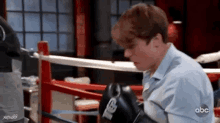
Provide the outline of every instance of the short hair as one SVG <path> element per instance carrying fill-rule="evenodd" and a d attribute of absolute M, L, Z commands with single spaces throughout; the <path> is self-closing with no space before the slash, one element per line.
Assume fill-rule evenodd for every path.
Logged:
<path fill-rule="evenodd" d="M 167 32 L 168 24 L 168 20 L 165 12 L 161 9 L 160 8 L 153 5 L 149 5 L 144 3 L 140 3 L 133 6 L 122 14 L 117 23 L 113 26 L 112 31 L 113 32 L 117 29 L 119 34 L 119 38 L 115 40 L 113 36 L 113 38 L 116 42 L 118 44 L 124 46 L 132 46 L 134 43 L 133 39 L 137 38 L 140 38 L 146 40 L 146 44 L 148 45 L 151 39 L 159 33 L 162 35 L 163 42 L 166 43 L 168 42 L 168 30 Z"/>

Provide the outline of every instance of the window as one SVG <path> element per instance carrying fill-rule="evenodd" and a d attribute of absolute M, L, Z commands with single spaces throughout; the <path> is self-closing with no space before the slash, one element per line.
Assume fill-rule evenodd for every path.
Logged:
<path fill-rule="evenodd" d="M 131 6 L 141 2 L 143 3 L 155 5 L 155 1 L 153 0 L 111 0 L 111 27 L 113 27 L 116 23 L 120 17 L 122 13 L 131 7 Z M 113 45 L 114 49 L 112 50 L 116 50 L 123 49 L 122 47 L 118 45 L 112 40 Z"/>
<path fill-rule="evenodd" d="M 25 48 L 30 50 L 37 51 L 37 43 L 42 40 L 48 41 L 50 51 L 61 52 L 75 52 L 74 45 L 74 38 L 73 6 L 73 0 L 6 0 L 7 8 L 7 20 L 8 22 L 16 32 L 20 42 L 21 46 Z"/>

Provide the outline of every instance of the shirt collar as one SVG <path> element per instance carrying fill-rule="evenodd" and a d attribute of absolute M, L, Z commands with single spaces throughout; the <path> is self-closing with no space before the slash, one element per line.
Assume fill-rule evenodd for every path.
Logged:
<path fill-rule="evenodd" d="M 169 43 L 167 44 L 171 44 L 165 56 L 160 64 L 158 68 L 153 75 L 152 78 L 155 78 L 161 80 L 165 74 L 172 61 L 175 56 L 175 50 L 177 50 L 173 44 L 174 43 Z M 145 76 L 150 74 L 149 73 L 148 71 L 144 71 L 143 75 Z"/>

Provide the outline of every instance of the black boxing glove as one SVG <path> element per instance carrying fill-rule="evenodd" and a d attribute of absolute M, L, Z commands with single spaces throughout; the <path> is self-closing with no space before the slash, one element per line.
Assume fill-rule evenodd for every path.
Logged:
<path fill-rule="evenodd" d="M 21 52 L 20 49 L 20 45 L 19 40 L 16 34 L 12 28 L 3 17 L 0 16 L 0 52 L 2 52 L 6 53 L 6 55 L 13 58 L 14 57 L 19 57 Z"/>
<path fill-rule="evenodd" d="M 106 119 L 112 122 L 113 123 L 157 123 L 151 119 L 144 113 L 143 109 L 139 108 L 139 103 L 137 98 L 136 97 L 136 96 L 132 90 L 129 86 L 123 86 L 118 84 L 114 84 L 112 83 L 107 86 L 103 94 L 101 101 L 100 100 L 99 112 L 102 118 Z"/>

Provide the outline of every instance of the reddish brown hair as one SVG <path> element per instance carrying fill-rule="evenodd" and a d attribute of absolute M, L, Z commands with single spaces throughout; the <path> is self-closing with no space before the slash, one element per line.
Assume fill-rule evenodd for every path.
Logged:
<path fill-rule="evenodd" d="M 149 5 L 142 3 L 140 3 L 133 6 L 122 14 L 119 20 L 114 26 L 112 29 L 112 34 L 113 38 L 118 44 L 123 46 L 125 47 L 129 47 L 133 45 L 134 43 L 134 38 L 140 38 L 145 40 L 148 45 L 150 41 L 156 34 L 160 33 L 162 36 L 164 44 L 168 42 L 168 36 L 167 32 L 168 22 L 165 12 L 161 9 L 160 8 L 153 5 Z M 113 37 L 116 33 L 117 37 Z"/>

